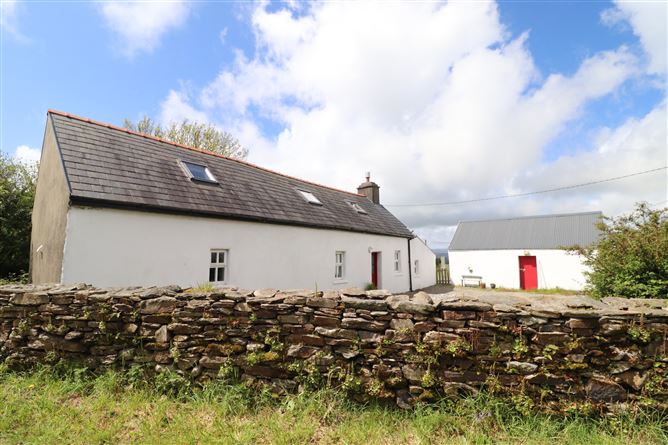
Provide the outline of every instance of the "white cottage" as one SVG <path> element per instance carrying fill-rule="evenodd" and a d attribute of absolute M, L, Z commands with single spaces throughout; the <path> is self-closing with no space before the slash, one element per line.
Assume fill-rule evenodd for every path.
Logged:
<path fill-rule="evenodd" d="M 174 284 L 190 286 L 207 282 L 251 288 L 308 288 L 331 289 L 355 286 L 363 287 L 370 283 L 397 293 L 435 284 L 435 254 L 379 202 L 379 186 L 368 180 L 359 186 L 357 193 L 346 192 L 284 175 L 244 162 L 56 111 L 48 112 L 33 214 L 31 249 L 31 275 L 33 282 L 85 282 L 100 286 L 159 285 Z"/>
<path fill-rule="evenodd" d="M 477 285 L 481 282 L 498 287 L 521 289 L 556 288 L 579 290 L 585 286 L 585 268 L 582 257 L 568 252 L 564 248 L 576 245 L 587 246 L 594 242 L 600 236 L 596 224 L 602 216 L 601 212 L 582 213 L 536 216 L 493 220 L 460 222 L 448 249 L 451 279 L 455 285 Z"/>

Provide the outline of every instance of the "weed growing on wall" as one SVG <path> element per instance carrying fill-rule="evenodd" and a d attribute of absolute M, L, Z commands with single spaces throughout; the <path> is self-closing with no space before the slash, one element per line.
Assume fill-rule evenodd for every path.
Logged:
<path fill-rule="evenodd" d="M 651 332 L 640 325 L 635 325 L 633 324 L 628 327 L 627 334 L 633 341 L 645 344 L 651 340 Z"/>

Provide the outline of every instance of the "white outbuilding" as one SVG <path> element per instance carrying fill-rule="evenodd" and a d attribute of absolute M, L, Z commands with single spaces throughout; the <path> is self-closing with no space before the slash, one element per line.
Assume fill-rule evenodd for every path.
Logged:
<path fill-rule="evenodd" d="M 564 248 L 576 245 L 585 246 L 590 245 L 598 239 L 600 233 L 596 226 L 602 216 L 601 212 L 547 215 L 490 220 L 460 222 L 449 247 L 450 276 L 453 284 L 466 286 L 484 283 L 488 286 L 519 289 L 541 289 L 556 288 L 579 290 L 584 288 L 586 267 L 581 256 L 569 252 Z"/>
<path fill-rule="evenodd" d="M 281 174 L 246 162 L 170 142 L 65 113 L 52 111 L 48 113 L 33 212 L 31 248 L 31 277 L 33 282 L 84 282 L 99 286 L 136 286 L 176 284 L 185 287 L 206 283 L 254 289 L 265 287 L 284 289 L 304 288 L 335 289 L 372 285 L 395 292 L 403 292 L 435 284 L 435 254 L 379 202 L 379 187 L 368 179 L 354 192 L 340 190 Z"/>

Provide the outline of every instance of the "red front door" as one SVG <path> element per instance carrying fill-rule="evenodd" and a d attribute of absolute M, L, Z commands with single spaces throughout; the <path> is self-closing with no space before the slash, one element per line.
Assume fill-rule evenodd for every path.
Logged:
<path fill-rule="evenodd" d="M 536 256 L 520 256 L 519 259 L 520 281 L 520 285 L 521 289 L 535 289 L 538 287 L 537 278 Z"/>
<path fill-rule="evenodd" d="M 375 288 L 378 288 L 378 257 L 379 253 L 377 252 L 372 252 L 371 256 L 372 262 L 371 273 L 372 271 L 371 281 Z"/>

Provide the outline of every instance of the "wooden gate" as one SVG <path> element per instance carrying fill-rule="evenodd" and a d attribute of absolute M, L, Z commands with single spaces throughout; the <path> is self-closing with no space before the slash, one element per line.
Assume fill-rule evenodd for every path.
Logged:
<path fill-rule="evenodd" d="M 437 267 L 436 272 L 436 284 L 441 284 L 445 285 L 450 284 L 450 280 L 449 267 L 448 265 L 445 265 L 445 267 Z"/>

